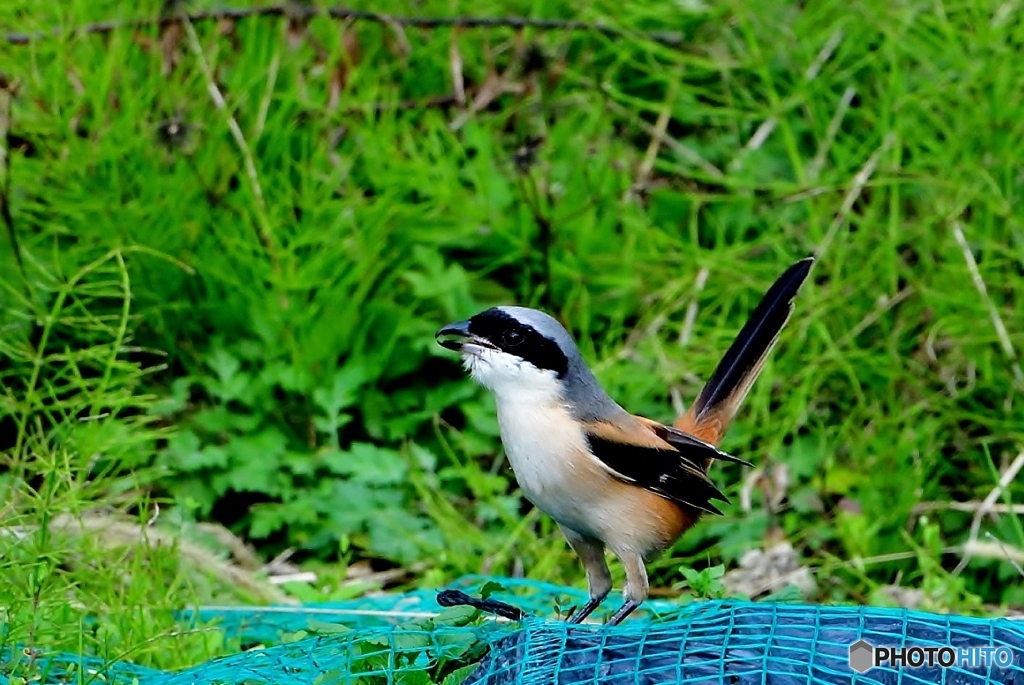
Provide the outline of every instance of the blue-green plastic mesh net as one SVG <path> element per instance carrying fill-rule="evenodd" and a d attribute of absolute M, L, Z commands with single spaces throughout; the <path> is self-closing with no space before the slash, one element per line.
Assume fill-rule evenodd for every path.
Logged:
<path fill-rule="evenodd" d="M 385 595 L 347 602 L 291 607 L 221 607 L 181 616 L 186 624 L 213 622 L 229 634 L 240 637 L 247 650 L 178 672 L 163 672 L 126 663 L 107 664 L 77 655 L 60 654 L 47 657 L 45 683 L 78 682 L 82 673 L 97 675 L 96 682 L 153 685 L 273 684 L 394 683 L 550 684 L 759 683 L 1024 683 L 1024 625 L 1004 618 L 988 620 L 873 607 L 833 607 L 720 600 L 679 604 L 655 600 L 644 605 L 645 612 L 612 629 L 601 625 L 570 626 L 552 617 L 556 607 L 582 602 L 586 595 L 579 590 L 520 580 L 468 577 L 451 586 L 473 593 L 491 579 L 505 588 L 493 595 L 533 614 L 520 622 L 493 620 L 465 622 L 470 610 L 440 608 L 434 590 Z M 1010 648 L 1014 662 L 1006 668 L 989 663 L 972 666 L 875 667 L 860 675 L 849 666 L 849 646 L 861 639 L 882 646 L 1000 646 Z"/>

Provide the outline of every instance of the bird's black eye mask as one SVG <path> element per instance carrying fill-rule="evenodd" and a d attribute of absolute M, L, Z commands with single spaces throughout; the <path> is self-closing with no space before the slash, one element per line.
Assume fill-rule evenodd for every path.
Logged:
<path fill-rule="evenodd" d="M 541 369 L 554 371 L 559 378 L 566 373 L 568 366 L 568 358 L 555 341 L 543 335 L 527 324 L 519 321 L 507 313 L 497 308 L 492 308 L 469 319 L 469 332 L 491 342 L 500 350 L 519 357 Z"/>

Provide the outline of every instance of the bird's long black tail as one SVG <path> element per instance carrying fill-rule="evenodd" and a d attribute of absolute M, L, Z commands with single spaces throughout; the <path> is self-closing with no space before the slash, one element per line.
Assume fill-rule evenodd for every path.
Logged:
<path fill-rule="evenodd" d="M 766 359 L 793 311 L 793 300 L 809 274 L 814 258 L 808 257 L 795 263 L 782 274 L 765 294 L 703 388 L 696 400 L 686 413 L 675 422 L 675 426 L 713 445 L 718 445 L 763 367 Z"/>

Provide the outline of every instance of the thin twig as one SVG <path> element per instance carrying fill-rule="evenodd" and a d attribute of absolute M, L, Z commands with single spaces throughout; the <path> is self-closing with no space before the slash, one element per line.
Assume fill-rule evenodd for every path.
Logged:
<path fill-rule="evenodd" d="M 813 81 L 819 74 L 821 69 L 824 65 L 832 56 L 844 37 L 842 29 L 835 31 L 821 49 L 812 63 L 804 73 L 804 78 L 805 82 Z"/>
<path fill-rule="evenodd" d="M 698 153 L 666 133 L 661 136 L 663 144 L 667 146 L 681 158 L 699 168 L 707 175 L 716 178 L 724 178 L 724 173 L 702 157 Z M 643 119 L 636 113 L 611 98 L 607 90 L 601 89 L 607 97 L 605 101 L 607 105 L 621 115 L 629 118 L 630 122 L 652 137 L 657 135 L 657 128 Z"/>
<path fill-rule="evenodd" d="M 489 106 L 495 99 L 507 93 L 520 93 L 523 89 L 522 85 L 512 82 L 509 78 L 515 71 L 518 64 L 509 65 L 503 74 L 498 72 L 489 49 L 485 48 L 488 67 L 485 79 L 478 89 L 476 95 L 470 103 L 469 107 L 460 112 L 449 124 L 449 130 L 456 131 L 462 128 L 474 114 Z"/>
<path fill-rule="evenodd" d="M 391 17 L 383 17 L 382 22 L 390 28 L 395 36 L 400 53 L 407 58 L 412 52 L 412 47 L 402 24 L 396 21 Z"/>
<path fill-rule="evenodd" d="M 12 103 L 15 86 L 0 73 L 0 220 L 3 224 L 8 235 L 14 257 L 20 273 L 26 297 L 30 297 L 28 289 L 28 282 L 10 204 L 11 196 L 11 166 L 12 160 L 10 138 Z"/>
<path fill-rule="evenodd" d="M 553 241 L 553 230 L 552 219 L 544 210 L 541 198 L 547 198 L 547 205 L 550 210 L 554 210 L 554 202 L 550 192 L 550 183 L 549 179 L 538 180 L 535 174 L 528 170 L 527 172 L 518 174 L 517 183 L 524 201 L 529 209 L 538 228 L 537 242 L 541 249 L 544 288 L 541 294 L 542 302 L 545 306 L 551 306 L 552 288 L 552 276 L 551 253 Z M 531 270 L 527 270 L 526 274 L 527 282 L 532 282 Z M 542 184 L 549 192 L 543 192 L 541 188 Z"/>
<path fill-rule="evenodd" d="M 851 342 L 865 330 L 876 323 L 882 316 L 885 313 L 889 311 L 912 295 L 915 291 L 910 285 L 898 291 L 894 296 L 885 296 L 878 304 L 875 309 L 870 312 L 857 324 L 849 330 L 835 346 L 836 349 L 842 349 Z"/>
<path fill-rule="evenodd" d="M 912 509 L 913 515 L 935 511 L 955 511 L 969 513 L 975 513 L 984 509 L 993 514 L 1010 514 L 1019 515 L 1024 514 L 1024 504 L 1008 504 L 996 503 L 988 506 L 982 501 L 961 502 L 949 502 L 929 501 L 920 503 Z"/>
<path fill-rule="evenodd" d="M 821 49 L 812 63 L 805 71 L 803 77 L 805 83 L 810 83 L 818 76 L 822 67 L 830 58 L 843 38 L 842 30 L 836 30 Z M 751 151 L 759 149 L 767 139 L 779 122 L 778 116 L 771 116 L 761 124 L 745 146 L 743 151 Z M 740 162 L 738 157 L 732 166 Z"/>
<path fill-rule="evenodd" d="M 264 90 L 264 94 L 261 100 L 253 136 L 254 140 L 258 140 L 261 137 L 265 127 L 275 87 L 280 65 L 280 51 L 275 51 L 268 68 L 268 73 Z"/>
<path fill-rule="evenodd" d="M 158 502 L 154 502 L 154 512 L 147 521 L 146 525 L 147 529 L 153 527 L 159 519 L 161 512 Z"/>
<path fill-rule="evenodd" d="M 1022 451 L 1006 469 L 1001 475 L 996 485 L 985 498 L 973 518 L 969 534 L 968 542 L 964 545 L 964 554 L 960 561 L 953 571 L 954 575 L 958 574 L 964 569 L 971 559 L 973 546 L 983 544 L 977 542 L 982 520 L 986 515 L 990 514 L 995 503 L 1024 466 L 1024 451 Z"/>
<path fill-rule="evenodd" d="M 641 187 L 645 186 L 652 170 L 665 137 L 668 124 L 671 118 L 672 106 L 677 94 L 679 79 L 672 78 L 663 104 L 654 128 L 649 145 L 639 168 L 637 176 L 636 186 Z"/>
<path fill-rule="evenodd" d="M 817 179 L 825 163 L 825 159 L 837 136 L 843 120 L 856 94 L 856 90 L 852 87 L 847 87 L 842 96 L 838 106 L 829 124 L 826 135 L 815 156 L 808 166 L 808 178 L 812 181 Z"/>
<path fill-rule="evenodd" d="M 236 565 L 250 571 L 256 571 L 261 569 L 262 563 L 254 551 L 248 546 L 246 542 L 224 527 L 218 524 L 203 522 L 199 522 L 194 525 L 197 532 L 211 537 L 219 544 L 227 549 Z"/>
<path fill-rule="evenodd" d="M 504 75 L 490 74 L 477 91 L 476 95 L 470 103 L 469 107 L 464 110 L 449 123 L 449 130 L 457 131 L 463 127 L 473 115 L 489 106 L 495 99 L 507 93 L 520 94 L 523 90 L 521 85 L 508 81 Z"/>
<path fill-rule="evenodd" d="M 1017 355 L 998 310 L 988 292 L 979 270 L 977 263 L 967 242 L 961 224 L 955 220 L 952 225 L 952 230 L 965 260 L 974 285 L 989 311 L 990 318 L 1005 356 L 1010 363 L 1012 372 L 1019 389 L 1024 389 L 1024 374 L 1018 361 Z"/>
<path fill-rule="evenodd" d="M 205 57 L 200 41 L 192 23 L 187 17 L 180 15 L 189 43 L 207 83 L 208 92 L 216 108 L 226 116 L 229 129 L 241 153 L 250 188 L 256 202 L 256 210 L 258 225 L 256 229 L 257 235 L 276 270 L 278 265 L 263 193 L 252 153 L 239 124 L 227 106 L 225 99 L 216 83 L 213 72 Z"/>
<path fill-rule="evenodd" d="M 466 95 L 463 70 L 463 62 L 458 44 L 458 39 L 460 31 L 457 27 L 453 32 L 450 41 L 449 58 L 455 101 L 461 106 L 465 106 L 466 102 Z"/>
<path fill-rule="evenodd" d="M 684 348 L 689 345 L 694 329 L 699 308 L 700 294 L 703 290 L 709 277 L 710 271 L 707 267 L 703 267 L 698 270 L 694 283 L 692 295 L 686 309 L 682 326 L 677 341 L 680 348 Z M 680 385 L 677 380 L 669 385 L 669 394 L 673 409 L 677 417 L 683 416 L 687 409 Z M 647 334 L 653 336 L 662 324 L 661 319 L 655 319 L 649 328 Z M 663 363 L 668 364 L 667 360 Z"/>
<path fill-rule="evenodd" d="M 408 99 L 395 102 L 382 101 L 370 103 L 360 103 L 347 106 L 343 111 L 347 114 L 359 114 L 369 112 L 376 114 L 397 110 L 412 110 L 434 108 L 444 108 L 460 105 L 455 94 L 449 94 L 420 99 Z"/>
<path fill-rule="evenodd" d="M 1005 545 L 1000 539 L 995 537 L 992 533 L 986 531 L 986 537 L 996 543 L 1004 554 L 1007 559 L 1022 578 L 1024 578 L 1024 568 L 1022 568 L 1021 563 L 1024 559 L 1024 554 L 1020 554 L 1020 550 L 1015 550 L 1018 554 L 1013 554 L 1012 550 Z"/>
<path fill-rule="evenodd" d="M 686 310 L 682 327 L 679 336 L 678 341 L 679 347 L 685 347 L 688 345 L 693 332 L 699 307 L 699 297 L 705 286 L 709 276 L 710 270 L 706 267 L 702 267 L 698 272 L 695 279 L 693 296 Z"/>
<path fill-rule="evenodd" d="M 846 221 L 855 203 L 859 198 L 864 188 L 876 169 L 881 156 L 894 142 L 894 134 L 888 133 L 882 144 L 871 156 L 860 170 L 854 177 L 852 184 L 843 201 L 839 211 L 829 228 L 825 237 L 819 245 L 815 256 L 820 259 L 830 245 L 838 231 Z"/>
<path fill-rule="evenodd" d="M 1019 0 L 1011 0 L 1001 4 L 994 13 L 990 21 L 990 26 L 997 28 L 1003 26 L 1008 20 L 1017 14 L 1018 7 L 1020 3 Z"/>
<path fill-rule="evenodd" d="M 269 575 L 266 581 L 272 585 L 282 585 L 290 583 L 298 583 L 313 584 L 318 581 L 318 577 L 316 573 L 308 571 L 300 571 L 296 572 L 277 575 Z"/>
<path fill-rule="evenodd" d="M 345 579 L 338 584 L 339 589 L 363 586 L 377 586 L 382 587 L 426 570 L 426 564 L 418 563 L 410 566 L 378 571 L 369 571 L 361 574 L 355 573 L 356 565 L 350 566 Z"/>
<path fill-rule="evenodd" d="M 139 545 L 174 547 L 189 571 L 213 575 L 229 587 L 248 592 L 255 596 L 261 601 L 271 602 L 281 605 L 296 605 L 297 601 L 259 578 L 254 574 L 219 558 L 216 554 L 197 544 L 158 527 L 148 527 L 126 517 L 98 512 L 88 512 L 79 515 L 59 514 L 53 517 L 45 528 L 50 534 L 59 534 L 97 541 L 103 546 L 111 548 Z M 0 536 L 9 535 L 19 538 L 38 532 L 44 528 L 37 526 L 0 527 Z"/>
<path fill-rule="evenodd" d="M 453 27 L 476 28 L 503 28 L 594 32 L 610 38 L 621 38 L 634 33 L 601 24 L 574 20 L 543 19 L 517 16 L 491 17 L 458 16 L 448 17 L 423 17 L 392 15 L 337 6 L 322 8 L 292 4 L 276 4 L 259 7 L 227 7 L 125 20 L 114 20 L 86 24 L 69 30 L 58 27 L 34 33 L 5 33 L 2 38 L 12 45 L 26 45 L 36 40 L 61 35 L 67 32 L 75 34 L 104 34 L 123 29 L 134 29 L 149 26 L 164 27 L 181 21 L 200 22 L 244 19 L 262 17 L 312 18 L 318 16 L 328 16 L 335 19 L 372 21 L 386 25 L 430 29 Z M 682 47 L 685 42 L 680 32 L 635 32 L 635 34 L 669 47 Z"/>
<path fill-rule="evenodd" d="M 963 555 L 964 560 L 974 557 L 1007 561 L 1014 565 L 1024 563 L 1024 551 L 1017 548 L 1008 547 L 1000 542 L 985 542 L 974 540 L 955 548 L 955 552 Z"/>

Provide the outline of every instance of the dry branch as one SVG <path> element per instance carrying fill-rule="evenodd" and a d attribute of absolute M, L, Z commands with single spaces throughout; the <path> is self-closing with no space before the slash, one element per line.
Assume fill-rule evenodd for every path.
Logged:
<path fill-rule="evenodd" d="M 954 575 L 959 574 L 968 564 L 972 556 L 986 556 L 975 552 L 977 548 L 988 543 L 978 543 L 978 538 L 982 521 L 985 516 L 992 513 L 992 508 L 1003 492 L 1010 484 L 1024 467 L 1024 452 L 1020 452 L 1014 460 L 1001 474 L 998 482 L 982 502 L 981 506 L 974 514 L 968 540 L 964 547 L 963 556 L 953 572 Z"/>
<path fill-rule="evenodd" d="M 959 222 L 953 221 L 952 226 L 953 234 L 960 248 L 971 277 L 972 281 L 987 309 L 1001 348 L 1011 368 L 1018 389 L 1024 389 L 1024 373 L 1018 361 L 1017 355 L 999 311 L 988 292 L 986 285 L 981 275 L 976 261 L 964 234 L 963 228 Z"/>
<path fill-rule="evenodd" d="M 12 110 L 12 103 L 15 91 L 15 85 L 0 72 L 0 222 L 5 227 L 15 260 L 22 278 L 22 282 L 27 288 L 27 281 L 25 275 L 25 270 L 11 208 L 11 171 L 12 155 L 10 137 Z"/>
<path fill-rule="evenodd" d="M 191 22 L 186 18 L 183 23 L 190 47 L 198 63 L 206 81 L 208 92 L 216 108 L 225 115 L 229 130 L 242 156 L 246 176 L 250 184 L 250 190 L 256 202 L 256 213 L 258 224 L 255 228 L 257 236 L 276 270 L 279 264 L 263 192 L 252 151 L 236 119 L 231 112 L 218 85 L 212 68 L 207 61 L 197 34 Z"/>
<path fill-rule="evenodd" d="M 155 547 L 176 548 L 184 565 L 187 570 L 211 575 L 229 587 L 237 588 L 264 602 L 289 605 L 296 604 L 295 600 L 260 578 L 256 574 L 220 557 L 202 546 L 157 527 L 142 525 L 125 517 L 97 512 L 89 512 L 78 516 L 60 513 L 51 519 L 47 528 L 50 535 L 60 535 L 70 538 L 84 538 L 93 540 L 105 547 L 113 548 L 146 545 Z M 38 532 L 40 528 L 32 526 L 0 526 L 0 536 L 8 535 L 19 539 Z"/>
<path fill-rule="evenodd" d="M 117 30 L 142 28 L 152 26 L 164 27 L 178 23 L 183 17 L 192 22 L 227 21 L 266 17 L 282 17 L 298 19 L 326 16 L 336 19 L 370 21 L 393 27 L 408 27 L 426 29 L 461 27 L 466 28 L 529 28 L 548 31 L 580 31 L 597 33 L 610 38 L 621 38 L 634 33 L 601 24 L 574 20 L 544 19 L 516 16 L 494 17 L 456 16 L 448 17 L 424 17 L 393 15 L 336 6 L 322 8 L 284 4 L 277 4 L 259 7 L 226 7 L 141 18 L 105 21 L 86 24 L 69 30 L 74 34 L 106 34 Z M 34 41 L 64 34 L 68 31 L 59 27 L 50 30 L 32 33 L 3 33 L 3 40 L 14 45 L 27 45 Z M 634 34 L 670 47 L 682 47 L 683 39 L 679 32 L 637 32 Z"/>
<path fill-rule="evenodd" d="M 895 140 L 894 134 L 890 133 L 884 138 L 880 147 L 872 154 L 864 165 L 855 176 L 838 212 L 823 239 L 815 252 L 815 256 L 820 259 L 831 244 L 839 230 L 847 220 L 852 212 L 853 206 L 860 197 L 866 185 L 874 173 L 879 162 L 881 155 L 888 150 Z"/>

